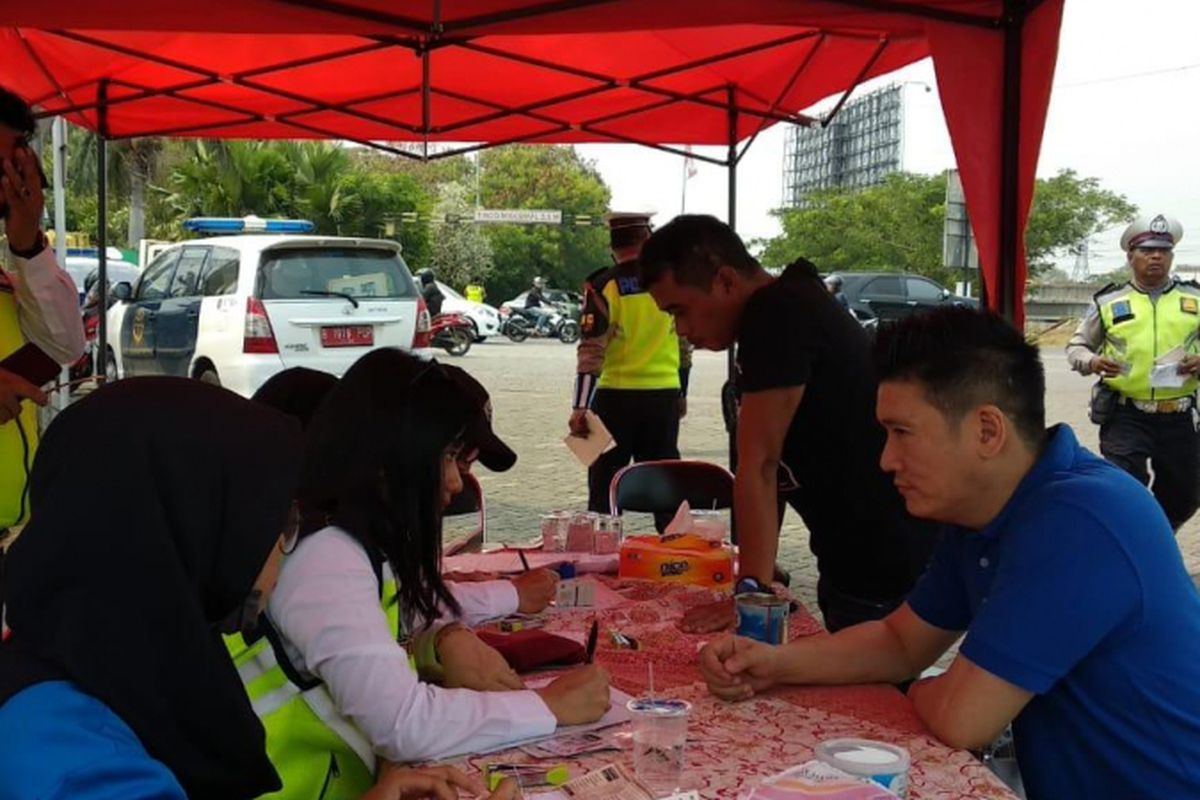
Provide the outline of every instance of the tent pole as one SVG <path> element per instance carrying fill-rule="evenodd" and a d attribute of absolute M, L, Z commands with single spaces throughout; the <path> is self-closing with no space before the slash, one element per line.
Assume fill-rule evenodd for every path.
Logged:
<path fill-rule="evenodd" d="M 108 80 L 100 80 L 98 91 L 96 152 L 98 228 L 97 235 L 98 257 L 98 321 L 97 348 L 94 359 L 96 375 L 102 378 L 107 375 L 107 312 L 108 291 L 107 266 L 107 137 L 109 133 L 108 122 Z"/>
<path fill-rule="evenodd" d="M 1020 118 L 1024 12 L 1022 0 L 1005 0 L 1004 33 L 1003 103 L 1001 153 L 1000 242 L 996 292 L 997 309 L 1002 316 L 1011 322 L 1015 320 L 1019 298 L 1016 276 L 1019 247 L 1018 196 L 1021 122 Z"/>
<path fill-rule="evenodd" d="M 67 245 L 67 235 L 65 219 L 65 186 L 67 149 L 65 135 L 65 120 L 60 115 L 53 119 L 51 128 L 53 161 L 52 187 L 53 195 L 56 262 L 60 265 L 66 265 Z M 70 389 L 64 385 L 70 380 L 70 367 L 63 367 L 59 380 L 65 387 L 56 394 L 55 406 L 59 411 L 69 404 Z"/>
<path fill-rule="evenodd" d="M 727 89 L 728 127 L 727 153 L 728 201 L 728 225 L 736 231 L 737 221 L 737 168 L 738 164 L 737 139 L 738 112 L 734 87 L 730 85 Z M 737 467 L 736 436 L 736 416 L 731 415 L 732 409 L 726 409 L 730 472 L 735 472 Z M 736 373 L 736 345 L 731 345 L 727 351 L 727 387 L 732 386 Z M 722 404 L 728 404 L 727 391 L 722 391 Z"/>

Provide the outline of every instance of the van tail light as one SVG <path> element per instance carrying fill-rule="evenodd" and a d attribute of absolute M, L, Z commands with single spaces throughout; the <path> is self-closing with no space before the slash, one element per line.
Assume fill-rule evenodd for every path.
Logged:
<path fill-rule="evenodd" d="M 412 346 L 413 350 L 430 348 L 432 345 L 431 318 L 426 304 L 423 298 L 418 295 L 417 302 L 417 314 L 414 337 Z"/>
<path fill-rule="evenodd" d="M 279 350 L 268 315 L 261 300 L 251 296 L 247 301 L 247 307 L 244 328 L 243 352 L 258 354 L 278 354 Z"/>

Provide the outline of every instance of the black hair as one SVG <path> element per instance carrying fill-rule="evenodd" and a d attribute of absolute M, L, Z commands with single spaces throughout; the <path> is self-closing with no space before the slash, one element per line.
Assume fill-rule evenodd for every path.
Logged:
<path fill-rule="evenodd" d="M 364 355 L 345 374 L 318 408 L 307 430 L 307 444 L 298 497 L 304 519 L 301 536 L 310 534 L 327 524 L 335 524 L 357 539 L 376 563 L 386 558 L 396 579 L 401 616 L 410 630 L 416 619 L 431 621 L 439 616 L 439 604 L 457 613 L 461 610 L 441 578 L 442 511 L 441 498 L 444 451 L 460 442 L 467 424 L 477 411 L 436 362 L 424 361 L 397 349 L 383 348 Z"/>
<path fill-rule="evenodd" d="M 260 386 L 251 399 L 296 418 L 300 423 L 302 428 L 307 429 L 318 407 L 337 383 L 338 378 L 326 372 L 300 367 L 293 367 L 275 374 Z"/>
<path fill-rule="evenodd" d="M 639 258 L 639 270 L 641 285 L 648 290 L 670 271 L 678 283 L 707 290 L 721 266 L 729 266 L 744 275 L 752 275 L 761 268 L 758 262 L 750 255 L 741 239 L 730 226 L 710 215 L 680 215 L 652 234 L 643 244 Z"/>
<path fill-rule="evenodd" d="M 1045 436 L 1045 374 L 1038 350 L 1007 322 L 993 313 L 962 307 L 946 307 L 915 315 L 880 330 L 875 349 L 879 381 L 911 381 L 920 384 L 928 400 L 954 424 L 960 422 L 966 413 L 982 404 L 994 404 L 1013 422 L 1019 435 L 1031 447 L 1038 449 Z"/>
<path fill-rule="evenodd" d="M 0 85 L 0 123 L 26 136 L 32 136 L 36 129 L 36 119 L 30 106 L 21 97 Z"/>

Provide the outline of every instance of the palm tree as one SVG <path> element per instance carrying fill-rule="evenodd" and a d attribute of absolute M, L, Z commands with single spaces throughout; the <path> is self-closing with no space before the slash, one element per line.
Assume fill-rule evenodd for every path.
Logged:
<path fill-rule="evenodd" d="M 155 176 L 159 157 L 162 151 L 162 140 L 153 138 L 139 138 L 121 141 L 120 155 L 128 175 L 129 195 L 128 247 L 137 248 L 141 240 L 145 236 L 146 190 Z"/>
<path fill-rule="evenodd" d="M 284 142 L 281 146 L 283 154 L 295 171 L 297 211 L 314 222 L 317 232 L 335 234 L 341 232 L 342 224 L 362 205 L 345 179 L 351 169 L 350 158 L 344 149 L 336 144 L 320 141 Z"/>
<path fill-rule="evenodd" d="M 127 233 L 127 247 L 137 248 L 145 233 L 146 189 L 154 180 L 162 147 L 161 139 L 139 138 L 107 142 L 107 185 L 110 195 L 128 196 L 129 218 Z M 98 187 L 97 166 L 97 137 L 92 131 L 68 125 L 67 187 L 76 195 L 95 195 Z"/>
<path fill-rule="evenodd" d="M 190 143 L 189 157 L 174 170 L 170 181 L 174 190 L 169 202 L 181 216 L 240 216 L 255 214 L 260 216 L 287 215 L 293 212 L 293 172 L 278 148 L 256 141 L 198 141 Z"/>

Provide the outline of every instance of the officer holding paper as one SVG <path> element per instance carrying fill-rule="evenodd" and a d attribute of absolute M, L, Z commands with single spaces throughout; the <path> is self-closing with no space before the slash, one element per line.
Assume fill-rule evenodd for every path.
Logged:
<path fill-rule="evenodd" d="M 1200 417 L 1196 408 L 1197 374 L 1200 370 L 1200 285 L 1171 276 L 1174 249 L 1184 234 L 1180 222 L 1160 213 L 1134 219 L 1121 236 L 1120 245 L 1126 253 L 1131 278 L 1123 284 L 1110 284 L 1094 295 L 1094 302 L 1066 348 L 1071 367 L 1085 376 L 1095 374 L 1100 378 L 1092 392 L 1091 419 L 1100 426 L 1100 446 L 1102 455 L 1150 487 L 1176 531 L 1200 506 Z"/>
<path fill-rule="evenodd" d="M 612 435 L 617 446 L 600 456 L 588 469 L 589 510 L 609 513 L 609 486 L 616 473 L 630 462 L 678 458 L 679 419 L 686 413 L 687 378 L 691 363 L 691 347 L 677 335 L 671 316 L 659 310 L 651 296 L 642 288 L 637 271 L 637 259 L 643 242 L 650 236 L 649 213 L 615 213 L 609 216 L 610 240 L 615 266 L 595 272 L 586 279 L 572 413 L 568 424 L 572 435 L 588 435 L 587 410 L 592 409 Z"/>

